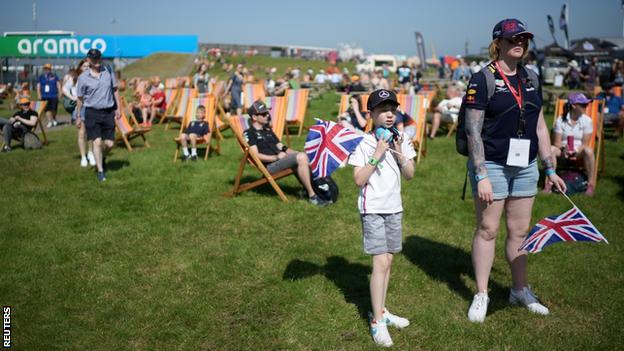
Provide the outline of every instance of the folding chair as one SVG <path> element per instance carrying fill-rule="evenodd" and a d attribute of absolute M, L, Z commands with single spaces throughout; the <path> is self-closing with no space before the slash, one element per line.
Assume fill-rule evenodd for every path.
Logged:
<path fill-rule="evenodd" d="M 348 110 L 350 104 L 350 100 L 349 99 L 351 95 L 349 94 L 342 94 L 341 97 L 340 103 L 339 110 L 338 114 L 340 115 L 344 113 Z M 367 103 L 369 95 L 369 93 L 363 93 L 359 95 L 362 103 L 361 110 L 363 112 L 368 112 L 367 107 Z"/>
<path fill-rule="evenodd" d="M 251 150 L 242 133 L 250 126 L 249 118 L 242 116 L 234 116 L 230 118 L 230 124 L 238 143 L 243 153 L 243 156 L 240 162 L 238 172 L 236 176 L 234 186 L 231 195 L 235 195 L 260 186 L 269 183 L 283 202 L 288 202 L 288 200 L 276 181 L 294 173 L 292 169 L 283 170 L 273 174 L 270 174 L 256 153 Z M 262 175 L 262 178 L 251 182 L 241 183 L 246 163 L 248 163 Z"/>
<path fill-rule="evenodd" d="M 48 142 L 47 135 L 46 135 L 42 118 L 45 114 L 45 108 L 47 104 L 47 101 L 40 100 L 36 101 L 31 101 L 31 109 L 38 113 L 37 124 L 33 127 L 32 132 L 35 134 L 38 126 L 41 130 L 42 138 L 42 144 L 47 146 Z"/>
<path fill-rule="evenodd" d="M 266 95 L 263 83 L 246 83 L 243 87 L 243 99 L 244 97 L 243 105 L 245 109 L 249 108 L 256 100 L 260 99 L 264 99 Z"/>
<path fill-rule="evenodd" d="M 171 122 L 181 124 L 183 120 L 188 109 L 188 106 L 192 98 L 195 98 L 197 95 L 197 90 L 190 88 L 181 88 L 180 95 L 176 108 L 174 113 L 170 115 L 166 115 L 163 120 L 167 119 L 167 124 L 164 130 L 168 130 Z"/>
<path fill-rule="evenodd" d="M 309 89 L 287 89 L 285 96 L 287 100 L 286 125 L 286 132 L 288 136 L 288 128 L 291 126 L 298 126 L 298 137 L 302 134 L 304 124 L 305 116 L 307 109 Z"/>
<path fill-rule="evenodd" d="M 130 112 L 126 112 L 127 106 L 124 97 L 120 97 L 121 109 L 121 118 L 115 118 L 116 134 L 116 143 L 123 142 L 129 152 L 133 151 L 130 141 L 135 138 L 139 137 L 143 140 L 145 147 L 149 148 L 150 146 L 145 136 L 151 129 L 140 127 L 134 116 Z M 128 114 L 131 114 L 132 125 L 128 119 Z"/>
<path fill-rule="evenodd" d="M 605 170 L 605 151 L 604 138 L 603 117 L 604 100 L 593 100 L 587 107 L 585 113 L 592 118 L 593 126 L 593 130 L 589 146 L 593 149 L 594 153 L 595 161 L 593 174 L 587 176 L 597 185 L 598 174 L 603 175 Z M 557 99 L 555 106 L 555 112 L 553 120 L 553 128 L 557 119 L 562 117 L 565 103 L 567 103 L 567 99 Z M 581 166 L 579 167 L 565 167 L 576 169 L 585 169 Z"/>
<path fill-rule="evenodd" d="M 215 121 L 216 111 L 216 99 L 214 95 L 210 94 L 202 94 L 202 96 L 192 99 L 191 103 L 188 105 L 188 109 L 183 122 L 182 122 L 178 137 L 173 139 L 177 146 L 174 156 L 174 162 L 177 161 L 179 155 L 181 144 L 181 136 L 185 128 L 189 126 L 191 122 L 196 121 L 196 110 L 199 105 L 203 105 L 206 110 L 206 114 L 205 119 L 208 124 L 211 134 L 216 141 L 217 146 L 215 148 L 207 142 L 207 138 L 202 138 L 197 140 L 197 145 L 206 145 L 206 149 L 204 157 L 204 161 L 208 159 L 210 151 L 213 150 L 219 154 L 220 154 L 220 135 L 215 127 L 216 127 Z"/>
<path fill-rule="evenodd" d="M 277 137 L 281 140 L 283 136 L 285 128 L 286 118 L 286 113 L 287 101 L 285 97 L 272 96 L 272 97 L 265 97 L 265 103 L 270 110 L 271 120 L 271 126 L 273 130 Z M 290 145 L 290 140 L 288 140 L 288 144 Z"/>
<path fill-rule="evenodd" d="M 397 94 L 397 98 L 400 104 L 402 111 L 409 115 L 412 120 L 405 126 L 414 126 L 416 129 L 416 133 L 412 141 L 417 154 L 416 163 L 420 163 L 422 157 L 426 155 L 426 139 L 425 135 L 426 125 L 426 112 L 427 100 L 424 95 L 418 95 Z"/>

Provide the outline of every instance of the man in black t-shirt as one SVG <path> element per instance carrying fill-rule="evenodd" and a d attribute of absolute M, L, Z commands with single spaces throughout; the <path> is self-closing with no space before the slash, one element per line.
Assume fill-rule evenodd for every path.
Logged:
<path fill-rule="evenodd" d="M 251 127 L 244 132 L 244 136 L 252 151 L 256 153 L 261 161 L 264 163 L 269 173 L 273 174 L 289 168 L 295 170 L 297 177 L 307 192 L 311 203 L 318 206 L 325 206 L 330 204 L 317 196 L 312 188 L 310 170 L 307 155 L 303 152 L 298 152 L 289 148 L 282 144 L 271 128 L 270 123 L 270 115 L 269 110 L 266 105 L 262 100 L 257 100 L 248 108 L 248 113 L 251 117 Z"/>
<path fill-rule="evenodd" d="M 18 111 L 9 119 L 0 118 L 0 128 L 2 129 L 4 136 L 4 146 L 2 150 L 4 152 L 11 151 L 10 143 L 12 138 L 22 138 L 26 133 L 31 131 L 36 125 L 38 117 L 38 113 L 30 109 L 30 102 L 28 98 L 21 98 L 19 101 L 20 110 Z"/>

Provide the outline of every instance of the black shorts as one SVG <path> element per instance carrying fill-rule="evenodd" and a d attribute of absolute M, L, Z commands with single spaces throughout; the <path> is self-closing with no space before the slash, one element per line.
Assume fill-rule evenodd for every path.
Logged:
<path fill-rule="evenodd" d="M 205 128 L 202 128 L 198 126 L 193 126 L 195 127 L 190 127 L 185 129 L 184 132 L 186 134 L 195 134 L 201 137 L 205 136 L 210 131 Z"/>
<path fill-rule="evenodd" d="M 115 134 L 115 108 L 113 107 L 106 109 L 95 109 L 87 107 L 85 113 L 85 126 L 88 140 L 93 140 L 100 138 L 103 140 L 114 140 Z"/>
<path fill-rule="evenodd" d="M 44 111 L 51 111 L 55 113 L 57 112 L 58 104 L 58 98 L 51 98 L 47 99 L 44 99 L 42 100 L 47 102 L 45 107 Z"/>

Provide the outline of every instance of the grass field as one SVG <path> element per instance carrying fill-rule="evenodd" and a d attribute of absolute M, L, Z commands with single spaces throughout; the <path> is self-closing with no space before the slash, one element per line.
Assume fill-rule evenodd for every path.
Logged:
<path fill-rule="evenodd" d="M 228 131 L 221 155 L 213 155 L 205 162 L 173 164 L 171 160 L 175 149 L 171 138 L 178 132 L 157 127 L 148 136 L 152 149 L 138 147 L 131 153 L 118 146 L 109 158 L 108 182 L 99 185 L 93 171 L 80 169 L 74 127 L 65 127 L 50 131 L 51 144 L 42 150 L 26 152 L 19 148 L 8 154 L 0 154 L 0 176 L 3 181 L 0 205 L 5 211 L 0 222 L 1 272 L 0 303 L 12 306 L 12 339 L 16 350 L 375 350 L 367 328 L 369 258 L 361 253 L 361 230 L 356 204 L 357 190 L 349 167 L 334 173 L 341 192 L 338 202 L 322 210 L 296 198 L 299 185 L 293 177 L 279 181 L 291 201 L 284 205 L 268 186 L 233 198 L 221 195 L 231 190 L 241 153 Z M 503 253 L 504 232 L 498 240 L 497 255 L 490 283 L 491 307 L 484 325 L 468 323 L 466 314 L 474 289 L 470 250 L 474 221 L 473 204 L 459 199 L 464 177 L 465 159 L 454 151 L 453 139 L 438 138 L 429 144 L 429 151 L 412 181 L 403 183 L 404 223 L 404 250 L 395 258 L 387 307 L 411 319 L 412 325 L 403 331 L 390 331 L 398 350 L 614 350 L 623 348 L 621 330 L 624 323 L 624 260 L 622 218 L 624 211 L 624 143 L 608 142 L 606 174 L 599 179 L 596 197 L 575 196 L 574 200 L 609 240 L 610 244 L 557 244 L 530 258 L 530 280 L 537 294 L 553 313 L 545 318 L 530 314 L 522 308 L 508 306 L 506 301 L 511 278 Z M 533 213 L 534 220 L 569 209 L 569 204 L 560 196 L 539 194 Z M 337 111 L 338 97 L 331 92 L 310 103 L 307 122 L 313 117 L 331 118 Z M 300 149 L 305 138 L 297 138 L 292 145 Z"/>

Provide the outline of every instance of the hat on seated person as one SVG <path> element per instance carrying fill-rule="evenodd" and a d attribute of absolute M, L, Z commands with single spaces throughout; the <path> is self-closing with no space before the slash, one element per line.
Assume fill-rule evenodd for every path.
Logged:
<path fill-rule="evenodd" d="M 583 93 L 579 92 L 573 92 L 575 93 L 570 93 L 568 97 L 568 102 L 573 105 L 576 104 L 582 104 L 580 105 L 588 104 L 592 102 L 592 99 L 588 99 Z"/>
<path fill-rule="evenodd" d="M 52 67 L 53 66 L 49 63 L 47 63 L 43 65 L 43 68 L 46 69 L 51 69 Z"/>
<path fill-rule="evenodd" d="M 492 35 L 493 39 L 504 38 L 511 38 L 515 36 L 522 35 L 533 39 L 534 35 L 528 31 L 523 23 L 516 19 L 512 18 L 510 19 L 505 19 L 496 24 L 493 30 L 493 34 Z"/>
<path fill-rule="evenodd" d="M 400 105 L 398 101 L 395 93 L 389 90 L 383 89 L 379 89 L 372 92 L 369 96 L 367 103 L 367 107 L 368 111 L 372 111 L 376 107 L 382 103 L 386 101 L 393 102 L 396 106 Z"/>
<path fill-rule="evenodd" d="M 259 100 L 255 101 L 248 109 L 248 113 L 250 116 L 263 114 L 271 112 L 270 111 L 270 110 L 263 101 L 259 99 Z"/>
<path fill-rule="evenodd" d="M 23 104 L 30 104 L 30 99 L 27 97 L 20 97 L 18 101 L 18 104 L 22 105 Z"/>
<path fill-rule="evenodd" d="M 102 56 L 102 54 L 100 50 L 93 48 L 87 52 L 87 57 L 91 59 L 96 60 L 100 59 Z"/>

